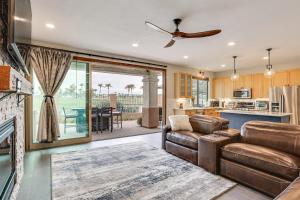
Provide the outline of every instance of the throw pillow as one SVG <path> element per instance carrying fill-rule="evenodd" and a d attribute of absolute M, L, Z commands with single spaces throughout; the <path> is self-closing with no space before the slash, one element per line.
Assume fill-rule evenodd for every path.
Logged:
<path fill-rule="evenodd" d="M 176 131 L 183 130 L 193 131 L 192 127 L 189 121 L 189 116 L 187 115 L 171 115 L 167 118 L 169 119 L 172 131 Z"/>

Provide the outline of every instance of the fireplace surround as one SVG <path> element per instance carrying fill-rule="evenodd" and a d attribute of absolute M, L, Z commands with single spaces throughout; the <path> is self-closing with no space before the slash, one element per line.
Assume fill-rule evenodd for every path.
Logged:
<path fill-rule="evenodd" d="M 15 156 L 16 154 L 15 143 L 16 145 L 15 136 L 15 118 L 11 118 L 11 119 L 5 121 L 4 123 L 0 124 L 0 199 L 6 200 L 10 199 L 11 194 L 15 184 L 16 174 L 16 160 Z"/>

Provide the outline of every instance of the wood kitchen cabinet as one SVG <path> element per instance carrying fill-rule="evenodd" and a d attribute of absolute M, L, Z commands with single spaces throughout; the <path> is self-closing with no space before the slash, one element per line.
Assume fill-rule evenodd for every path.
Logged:
<path fill-rule="evenodd" d="M 252 98 L 263 98 L 264 92 L 264 75 L 260 73 L 261 74 L 253 74 L 252 79 L 253 83 L 252 92 Z"/>
<path fill-rule="evenodd" d="M 295 69 L 297 70 L 291 70 L 289 73 L 289 81 L 290 85 L 300 85 L 300 69 Z"/>
<path fill-rule="evenodd" d="M 234 85 L 234 89 L 248 88 L 252 88 L 252 75 L 243 75 L 241 76 L 237 79 L 238 80 L 233 81 Z"/>
<path fill-rule="evenodd" d="M 213 94 L 213 98 L 232 98 L 233 94 L 233 81 L 228 77 L 224 78 L 217 78 L 213 79 L 213 88 L 212 92 Z"/>
<path fill-rule="evenodd" d="M 191 116 L 196 114 L 205 115 L 220 117 L 220 112 L 218 112 L 216 108 L 210 107 L 206 107 L 208 108 L 194 108 L 178 109 L 174 109 L 174 114 L 177 115 L 186 115 Z"/>
<path fill-rule="evenodd" d="M 269 91 L 270 87 L 280 87 L 288 85 L 300 85 L 300 69 L 291 69 L 293 70 L 275 72 L 275 74 L 271 77 L 265 77 L 263 73 L 252 74 L 248 75 L 241 75 L 238 80 L 233 81 L 228 77 L 217 78 L 213 79 L 212 90 L 213 98 L 232 98 L 233 90 L 243 88 L 252 88 L 252 99 L 261 98 L 269 98 Z"/>
<path fill-rule="evenodd" d="M 204 109 L 204 113 L 202 114 L 206 115 L 218 117 L 220 117 L 220 112 L 217 112 L 217 110 L 213 108 L 209 109 Z"/>
<path fill-rule="evenodd" d="M 289 85 L 289 72 L 287 71 L 283 71 L 281 72 L 275 72 L 274 76 L 272 78 L 272 86 L 275 87 Z"/>
<path fill-rule="evenodd" d="M 223 97 L 226 98 L 232 98 L 233 96 L 233 88 L 234 84 L 230 77 L 226 78 L 224 78 L 223 83 L 224 89 L 224 93 Z"/>
<path fill-rule="evenodd" d="M 213 98 L 224 98 L 224 82 L 223 78 L 215 78 L 217 79 L 213 79 L 213 89 L 212 94 L 213 92 Z"/>
<path fill-rule="evenodd" d="M 271 85 L 272 87 L 271 83 L 272 79 L 268 77 L 265 77 L 264 74 L 262 74 L 264 78 L 263 79 L 263 93 L 262 97 L 265 98 L 269 98 L 269 92 Z"/>
<path fill-rule="evenodd" d="M 253 74 L 252 77 L 252 98 L 256 99 L 257 98 L 268 98 L 269 96 L 269 89 L 271 86 L 271 78 L 265 77 L 264 74 L 260 73 L 258 74 Z"/>
<path fill-rule="evenodd" d="M 183 73 L 175 73 L 174 76 L 174 88 L 175 98 L 192 98 L 192 76 L 191 74 Z"/>

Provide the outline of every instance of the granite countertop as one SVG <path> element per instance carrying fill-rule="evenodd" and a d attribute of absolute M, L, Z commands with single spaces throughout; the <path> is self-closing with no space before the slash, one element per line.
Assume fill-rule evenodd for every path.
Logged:
<path fill-rule="evenodd" d="M 274 117 L 283 117 L 293 115 L 290 113 L 272 112 L 264 111 L 251 111 L 235 110 L 221 110 L 217 112 L 226 113 L 238 114 L 253 115 L 269 116 Z"/>
<path fill-rule="evenodd" d="M 225 108 L 215 107 L 188 107 L 186 108 L 181 108 L 183 109 L 179 108 L 175 108 L 173 109 L 180 110 L 184 110 L 182 111 L 189 110 L 199 110 L 212 109 L 221 110 L 219 109 L 223 109 Z"/>

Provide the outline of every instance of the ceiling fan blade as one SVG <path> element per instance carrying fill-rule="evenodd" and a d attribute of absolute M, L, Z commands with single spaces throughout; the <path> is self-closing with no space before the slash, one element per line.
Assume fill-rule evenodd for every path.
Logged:
<path fill-rule="evenodd" d="M 185 38 L 195 38 L 206 37 L 215 35 L 220 33 L 222 31 L 219 29 L 215 30 L 213 30 L 202 32 L 192 33 L 188 33 L 180 32 L 180 37 Z"/>
<path fill-rule="evenodd" d="M 174 45 L 175 41 L 173 38 L 168 44 L 163 47 L 166 48 L 170 47 Z"/>
<path fill-rule="evenodd" d="M 149 27 L 157 31 L 164 33 L 171 34 L 170 32 L 163 29 L 148 21 L 145 21 L 145 24 Z"/>

